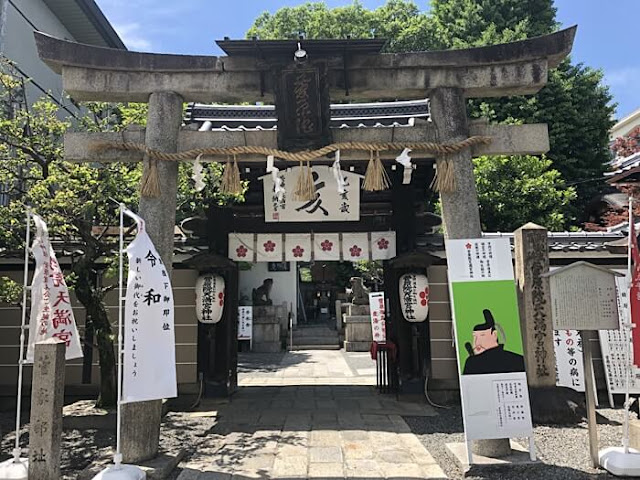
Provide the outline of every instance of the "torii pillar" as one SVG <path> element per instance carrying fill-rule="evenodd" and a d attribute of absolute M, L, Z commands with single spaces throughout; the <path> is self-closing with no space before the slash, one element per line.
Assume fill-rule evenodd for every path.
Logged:
<path fill-rule="evenodd" d="M 471 151 L 467 149 L 449 156 L 453 166 L 455 179 L 455 189 L 450 192 L 444 192 L 440 194 L 445 232 L 446 237 L 450 239 L 473 238 L 480 238 L 482 234 L 476 188 L 472 162 Z M 438 141 L 445 143 L 454 143 L 469 137 L 469 130 L 464 92 L 458 88 L 438 88 L 430 92 L 431 112 L 437 123 Z M 509 437 L 504 439 L 480 440 L 473 442 L 474 454 L 492 457 L 504 457 L 511 452 Z"/>
<path fill-rule="evenodd" d="M 146 222 L 147 231 L 160 255 L 167 271 L 171 276 L 173 255 L 177 190 L 178 162 L 158 162 L 157 166 L 160 185 L 160 193 L 158 197 L 140 197 L 139 214 Z M 145 402 L 127 403 L 122 406 L 121 434 L 123 462 L 134 464 L 154 457 L 158 454 L 162 409 L 162 400 L 154 400 Z M 182 112 L 183 100 L 181 96 L 172 92 L 157 92 L 150 95 L 148 103 L 147 126 L 145 133 L 145 143 L 148 148 L 172 154 L 177 151 L 180 126 L 182 122 Z M 149 169 L 149 158 L 144 158 L 144 171 Z"/>

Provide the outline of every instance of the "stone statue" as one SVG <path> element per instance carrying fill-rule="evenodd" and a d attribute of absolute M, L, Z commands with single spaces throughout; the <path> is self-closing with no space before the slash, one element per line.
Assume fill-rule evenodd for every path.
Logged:
<path fill-rule="evenodd" d="M 270 292 L 273 285 L 273 279 L 269 278 L 264 280 L 261 286 L 252 290 L 252 302 L 253 306 L 268 306 L 272 305 L 272 301 L 270 298 Z"/>
<path fill-rule="evenodd" d="M 352 304 L 359 305 L 369 305 L 369 296 L 370 290 L 364 286 L 362 277 L 353 277 L 350 279 L 351 289 L 348 289 L 349 299 Z"/>

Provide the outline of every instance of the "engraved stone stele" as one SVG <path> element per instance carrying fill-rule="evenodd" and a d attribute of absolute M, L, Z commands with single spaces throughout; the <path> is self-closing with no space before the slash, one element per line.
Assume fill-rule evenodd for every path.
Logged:
<path fill-rule="evenodd" d="M 517 285 L 521 327 L 523 335 L 525 362 L 528 383 L 529 387 L 554 387 L 556 382 L 555 367 L 555 357 L 553 343 L 553 330 L 550 299 L 549 279 L 541 275 L 549 271 L 549 263 L 547 229 L 533 223 L 528 223 L 522 227 L 516 230 L 514 234 L 515 250 L 515 273 Z"/>
<path fill-rule="evenodd" d="M 62 432 L 62 412 L 64 397 L 65 354 L 66 348 L 65 343 L 56 339 L 51 339 L 36 343 L 33 370 L 30 425 L 29 448 L 29 472 L 28 479 L 33 480 L 57 480 L 61 478 L 60 467 Z"/>

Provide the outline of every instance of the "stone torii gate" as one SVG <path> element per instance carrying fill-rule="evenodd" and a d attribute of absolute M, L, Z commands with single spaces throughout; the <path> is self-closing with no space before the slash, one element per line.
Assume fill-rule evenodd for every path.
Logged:
<path fill-rule="evenodd" d="M 430 98 L 433 121 L 426 126 L 382 129 L 339 129 L 334 132 L 334 141 L 409 142 L 458 142 L 472 135 L 485 135 L 493 138 L 489 145 L 478 145 L 449 156 L 452 161 L 456 182 L 455 191 L 440 193 L 447 238 L 476 238 L 482 235 L 471 157 L 479 155 L 519 154 L 542 154 L 550 149 L 546 124 L 524 125 L 492 125 L 467 120 L 466 104 L 467 98 L 500 97 L 537 93 L 546 83 L 549 69 L 555 67 L 571 52 L 576 26 L 549 35 L 512 43 L 470 49 L 392 54 L 350 55 L 348 64 L 339 56 L 328 60 L 327 82 L 332 100 L 384 100 Z M 149 170 L 149 159 L 138 152 L 128 151 L 95 152 L 90 145 L 107 142 L 143 142 L 150 149 L 170 153 L 208 147 L 257 146 L 277 148 L 276 132 L 270 131 L 196 131 L 181 129 L 183 102 L 248 102 L 273 100 L 273 79 L 263 76 L 264 66 L 258 57 L 190 56 L 141 53 L 89 46 L 61 40 L 36 32 L 35 37 L 40 57 L 56 72 L 62 74 L 64 90 L 77 101 L 148 102 L 149 108 L 146 129 L 129 130 L 122 133 L 70 133 L 65 136 L 65 159 L 79 162 L 143 161 L 145 170 Z M 176 205 L 178 162 L 158 162 L 161 195 L 156 198 L 141 197 L 139 212 L 148 224 L 148 231 L 167 267 L 171 266 Z M 122 443 L 125 462 L 134 463 L 156 456 L 158 450 L 161 401 L 125 404 Z M 541 378 L 527 365 L 530 386 L 555 385 L 555 377 Z M 508 441 L 500 440 L 484 444 L 495 450 L 508 449 Z M 365 152 L 343 152 L 343 160 L 364 159 Z M 264 156 L 243 157 L 243 161 L 264 161 Z M 548 371 L 555 372 L 551 355 Z M 552 337 L 548 337 L 548 351 L 552 351 Z M 291 53 L 297 43 L 291 41 Z"/>

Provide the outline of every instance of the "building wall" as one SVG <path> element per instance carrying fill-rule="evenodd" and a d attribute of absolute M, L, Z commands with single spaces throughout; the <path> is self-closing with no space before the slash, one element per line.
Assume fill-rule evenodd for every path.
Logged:
<path fill-rule="evenodd" d="M 56 37 L 71 40 L 75 40 L 58 19 L 42 0 L 12 0 L 13 5 L 5 0 L 1 6 L 4 12 L 0 34 L 0 51 L 7 57 L 15 62 L 25 75 L 33 80 L 33 84 L 27 84 L 27 99 L 30 104 L 46 95 L 35 84 L 50 92 L 53 97 L 75 113 L 78 109 L 68 100 L 64 98 L 62 91 L 62 81 L 61 76 L 53 72 L 38 56 L 33 33 L 34 27 L 41 31 Z"/>
<path fill-rule="evenodd" d="M 290 271 L 286 272 L 268 272 L 268 262 L 259 262 L 252 265 L 251 270 L 241 270 L 239 273 L 240 304 L 251 304 L 252 294 L 252 290 L 262 285 L 263 281 L 268 278 L 272 278 L 274 282 L 271 294 L 271 298 L 274 305 L 286 302 L 288 308 L 293 307 L 293 317 L 294 325 L 296 322 L 297 288 L 297 262 L 290 262 Z"/>
<path fill-rule="evenodd" d="M 174 269 L 172 276 L 175 310 L 176 357 L 178 385 L 181 391 L 192 390 L 191 386 L 197 382 L 197 322 L 195 310 L 195 284 L 198 274 L 196 270 Z M 15 306 L 0 303 L 0 395 L 6 395 L 15 392 L 17 377 L 17 363 L 19 355 L 19 337 L 21 317 L 21 310 Z M 82 386 L 82 359 L 75 359 L 67 362 L 65 374 L 65 382 L 67 386 Z M 117 330 L 118 313 L 117 306 L 118 292 L 116 288 L 107 295 L 105 301 L 115 334 Z M 80 335 L 84 339 L 85 329 L 85 311 L 72 293 L 72 305 Z M 99 383 L 98 352 L 94 349 L 91 380 L 90 386 L 97 387 Z M 0 271 L 0 277 L 6 276 L 22 283 L 22 271 Z M 26 366 L 24 373 L 25 385 L 31 385 L 31 366 Z"/>

